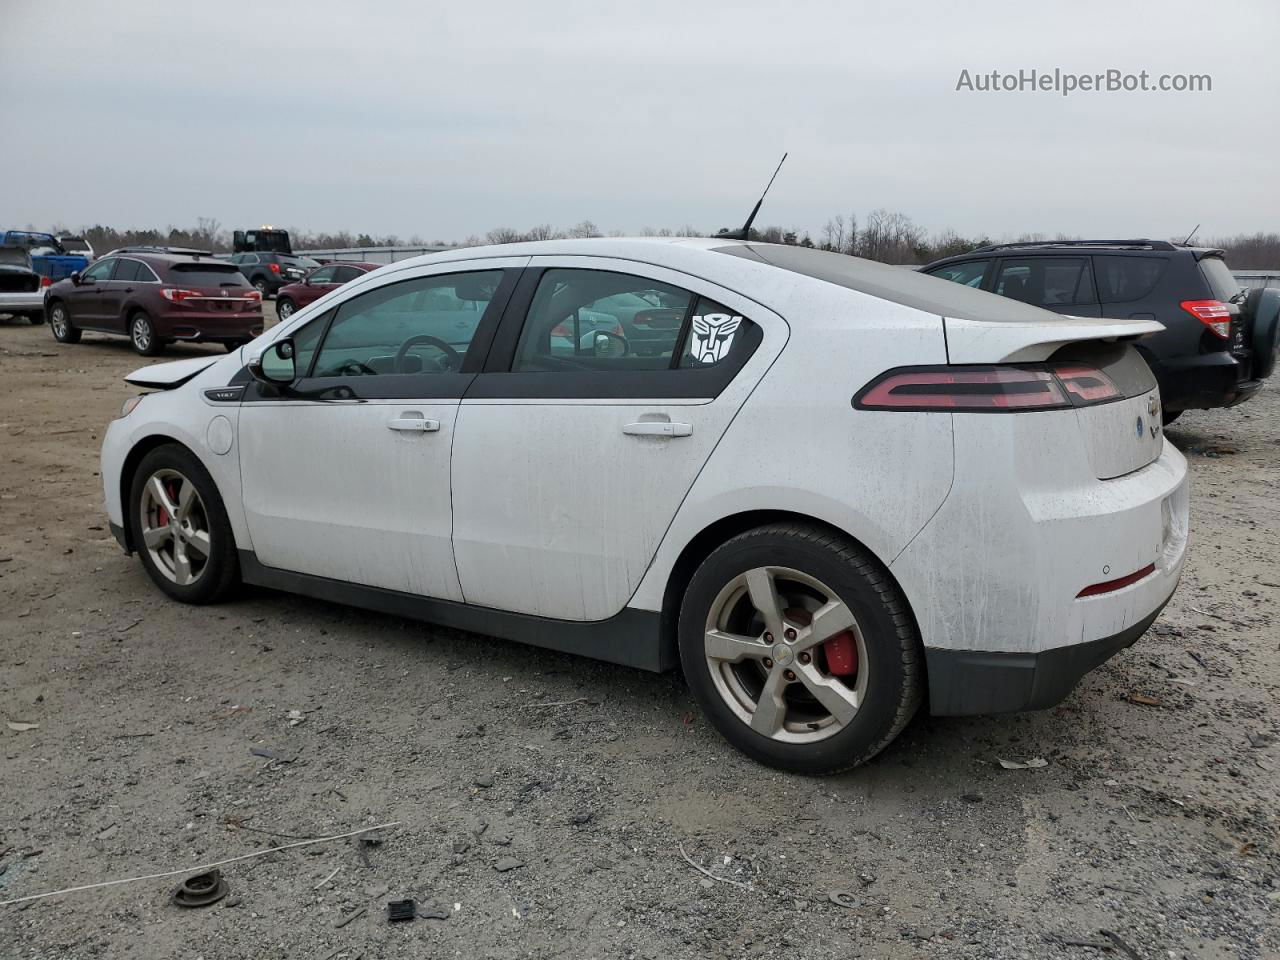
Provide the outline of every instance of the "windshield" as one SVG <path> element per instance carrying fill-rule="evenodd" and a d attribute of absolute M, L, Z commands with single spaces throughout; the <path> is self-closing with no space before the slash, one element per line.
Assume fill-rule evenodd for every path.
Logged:
<path fill-rule="evenodd" d="M 28 268 L 30 267 L 30 259 L 25 249 L 10 247 L 0 247 L 0 264 L 11 265 L 16 265 Z"/>

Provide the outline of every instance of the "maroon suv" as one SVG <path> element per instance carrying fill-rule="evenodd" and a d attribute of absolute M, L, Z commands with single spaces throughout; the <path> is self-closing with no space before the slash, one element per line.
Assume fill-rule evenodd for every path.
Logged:
<path fill-rule="evenodd" d="M 62 343 L 78 343 L 83 330 L 128 336 L 139 355 L 156 355 L 171 341 L 222 342 L 229 351 L 263 332 L 262 296 L 251 286 L 236 266 L 206 254 L 121 250 L 99 259 L 82 272 L 74 273 L 46 288 L 45 311 L 55 338 Z"/>
<path fill-rule="evenodd" d="M 377 268 L 380 264 L 364 262 L 344 262 L 325 264 L 315 269 L 303 280 L 283 286 L 278 292 L 276 308 L 279 319 L 284 322 L 295 311 L 308 305 L 338 287 Z"/>

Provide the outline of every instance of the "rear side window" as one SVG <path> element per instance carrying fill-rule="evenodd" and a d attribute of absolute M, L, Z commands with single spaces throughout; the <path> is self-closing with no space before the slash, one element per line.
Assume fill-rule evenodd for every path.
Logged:
<path fill-rule="evenodd" d="M 930 272 L 929 275 L 977 289 L 981 289 L 983 281 L 991 261 L 987 259 L 982 259 L 948 265 Z"/>
<path fill-rule="evenodd" d="M 334 274 L 334 282 L 341 283 L 346 283 L 362 275 L 362 271 L 354 267 L 344 266 L 342 267 L 337 267 Z"/>
<path fill-rule="evenodd" d="M 242 286 L 247 285 L 238 268 L 232 264 L 205 262 L 191 262 L 170 265 L 169 270 L 175 282 L 189 283 L 195 285 L 222 286 Z"/>
<path fill-rule="evenodd" d="M 139 268 L 142 265 L 136 261 L 127 259 L 118 260 L 112 279 L 116 281 L 134 281 L 139 279 Z"/>
<path fill-rule="evenodd" d="M 1242 285 L 1232 274 L 1223 259 L 1219 257 L 1206 257 L 1200 261 L 1199 267 L 1215 298 L 1224 302 L 1229 302 L 1242 291 Z"/>
<path fill-rule="evenodd" d="M 1049 307 L 1062 305 L 1094 302 L 1091 272 L 1088 258 L 1066 258 L 1041 257 L 1021 259 L 1009 259 L 1002 261 L 995 288 L 997 294 L 1030 304 Z"/>
<path fill-rule="evenodd" d="M 1126 302 L 1140 299 L 1150 294 L 1163 274 L 1168 262 L 1167 258 L 1105 255 L 1095 255 L 1094 259 L 1099 296 L 1102 302 Z"/>

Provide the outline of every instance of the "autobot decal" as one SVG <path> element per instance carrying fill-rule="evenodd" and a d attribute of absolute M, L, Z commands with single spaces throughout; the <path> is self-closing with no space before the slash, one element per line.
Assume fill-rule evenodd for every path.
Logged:
<path fill-rule="evenodd" d="M 693 333 L 691 350 L 694 358 L 697 362 L 708 364 L 717 362 L 723 359 L 731 349 L 734 335 L 742 321 L 742 317 L 719 313 L 713 313 L 701 316 L 695 315 L 692 319 Z"/>

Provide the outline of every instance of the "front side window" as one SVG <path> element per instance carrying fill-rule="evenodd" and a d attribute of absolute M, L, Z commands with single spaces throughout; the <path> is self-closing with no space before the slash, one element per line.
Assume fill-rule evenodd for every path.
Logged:
<path fill-rule="evenodd" d="M 87 269 L 82 274 L 82 279 L 93 282 L 100 282 L 109 278 L 113 269 L 118 261 L 114 258 L 109 258 L 97 262 Z"/>
<path fill-rule="evenodd" d="M 982 259 L 947 265 L 929 273 L 930 275 L 976 289 L 980 289 L 991 260 Z"/>
<path fill-rule="evenodd" d="M 995 287 L 996 294 L 1031 304 L 1049 307 L 1062 305 L 1094 302 L 1091 273 L 1088 258 L 1061 258 L 1044 257 L 1003 260 Z"/>
<path fill-rule="evenodd" d="M 459 372 L 480 322 L 503 277 L 501 269 L 418 278 L 388 285 L 361 294 L 339 305 L 316 357 L 310 376 L 318 378 Z"/>

